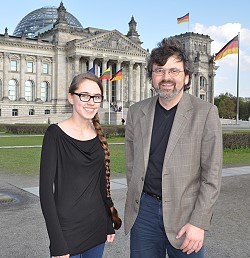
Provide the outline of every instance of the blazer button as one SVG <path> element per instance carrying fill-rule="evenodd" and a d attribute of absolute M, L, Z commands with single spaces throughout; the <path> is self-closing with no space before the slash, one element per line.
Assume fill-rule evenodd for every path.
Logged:
<path fill-rule="evenodd" d="M 137 200 L 134 201 L 138 204 L 140 202 Z"/>
<path fill-rule="evenodd" d="M 141 177 L 141 180 L 144 181 L 144 179 L 145 178 Z"/>

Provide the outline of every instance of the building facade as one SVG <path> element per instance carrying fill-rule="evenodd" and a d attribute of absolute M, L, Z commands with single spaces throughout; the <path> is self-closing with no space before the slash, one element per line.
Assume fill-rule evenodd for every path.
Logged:
<path fill-rule="evenodd" d="M 211 45 L 212 39 L 207 35 L 190 32 L 175 36 L 183 45 L 185 49 L 189 56 L 188 56 L 192 63 L 192 67 L 193 71 L 192 78 L 191 77 L 192 82 L 190 86 L 189 93 L 202 99 L 209 102 L 213 103 L 214 99 L 214 82 L 215 72 L 218 67 L 215 66 L 213 60 L 213 56 L 211 56 Z"/>
<path fill-rule="evenodd" d="M 79 22 L 73 15 L 68 13 L 61 2 L 59 8 L 43 8 L 36 10 L 24 17 L 15 30 L 13 36 L 8 34 L 7 27 L 4 34 L 0 35 L 0 123 L 33 122 L 37 123 L 46 122 L 48 117 L 53 123 L 64 114 L 68 117 L 72 109 L 67 101 L 68 88 L 73 77 L 77 74 L 85 72 L 94 67 L 95 74 L 99 76 L 110 66 L 112 76 L 122 68 L 123 74 L 123 80 L 111 82 L 103 79 L 104 95 L 104 100 L 101 111 L 102 121 L 107 123 L 107 114 L 111 102 L 112 106 L 111 111 L 114 123 L 121 121 L 121 117 L 126 115 L 127 109 L 131 104 L 154 95 L 151 85 L 146 76 L 146 64 L 149 53 L 141 47 L 142 43 L 136 30 L 136 23 L 133 16 L 130 20 L 128 34 L 124 35 L 115 29 L 111 31 L 89 27 L 84 29 Z M 186 33 L 175 37 L 180 38 L 194 63 L 194 73 L 190 93 L 208 101 L 213 102 L 213 94 L 214 68 L 211 59 L 211 40 L 209 36 L 191 33 Z M 114 106 L 125 112 L 115 112 Z M 46 17 L 50 22 L 46 24 Z M 43 25 L 38 22 L 43 20 Z"/>

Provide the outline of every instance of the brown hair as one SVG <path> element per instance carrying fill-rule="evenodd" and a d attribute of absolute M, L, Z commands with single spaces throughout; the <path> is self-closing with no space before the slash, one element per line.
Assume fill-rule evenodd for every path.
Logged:
<path fill-rule="evenodd" d="M 164 38 L 159 44 L 158 42 L 157 48 L 154 48 L 151 53 L 148 61 L 147 70 L 149 79 L 152 80 L 152 76 L 153 64 L 158 64 L 156 65 L 164 66 L 170 57 L 174 55 L 175 57 L 176 55 L 179 60 L 179 61 L 183 62 L 185 75 L 189 75 L 189 81 L 184 87 L 184 91 L 190 89 L 192 71 L 191 70 L 191 64 L 184 49 L 179 40 L 176 39 L 172 37 L 168 38 Z"/>
<path fill-rule="evenodd" d="M 94 126 L 100 141 L 105 154 L 105 160 L 106 176 L 107 196 L 107 197 L 111 197 L 110 190 L 110 153 L 107 141 L 105 137 L 101 127 L 100 124 L 98 113 L 97 113 L 92 120 Z M 114 224 L 114 229 L 118 230 L 121 226 L 122 222 L 118 215 L 118 213 L 114 206 L 110 208 L 110 213 L 112 220 Z"/>
<path fill-rule="evenodd" d="M 107 196 L 109 199 L 111 197 L 110 190 L 110 153 L 107 141 L 105 137 L 102 129 L 100 124 L 98 112 L 92 119 L 92 122 L 101 143 L 101 145 L 104 151 L 105 157 L 106 178 L 106 182 Z M 101 80 L 95 75 L 92 73 L 88 72 L 86 73 L 80 74 L 74 77 L 69 88 L 69 93 L 74 93 L 78 88 L 80 83 L 81 83 L 85 80 L 90 80 L 97 83 L 101 91 L 102 96 L 103 94 L 103 86 Z M 112 220 L 114 224 L 114 229 L 117 229 L 116 230 L 120 228 L 122 223 L 121 220 L 118 215 L 117 211 L 114 207 L 114 206 L 110 208 L 110 213 Z"/>
<path fill-rule="evenodd" d="M 87 73 L 83 73 L 75 76 L 72 81 L 69 88 L 69 93 L 73 94 L 78 88 L 81 83 L 85 80 L 90 80 L 97 83 L 101 91 L 102 96 L 103 94 L 103 87 L 102 83 L 98 77 L 92 73 L 88 72 Z"/>

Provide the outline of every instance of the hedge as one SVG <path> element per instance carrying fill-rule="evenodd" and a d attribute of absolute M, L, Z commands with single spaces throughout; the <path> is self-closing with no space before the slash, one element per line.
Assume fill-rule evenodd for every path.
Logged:
<path fill-rule="evenodd" d="M 250 131 L 245 131 L 243 132 L 224 132 L 223 135 L 223 147 L 226 148 L 234 149 L 239 148 L 250 148 Z M 48 126 L 48 124 L 35 124 L 37 125 L 31 124 L 1 124 L 0 129 L 5 131 L 5 129 L 8 133 L 19 134 L 44 134 Z M 125 126 L 123 125 L 102 125 L 102 128 L 106 137 L 121 136 L 125 137 Z"/>
<path fill-rule="evenodd" d="M 250 132 L 248 133 L 244 132 L 246 133 L 223 133 L 223 147 L 226 148 L 234 149 L 243 148 L 250 148 Z"/>
<path fill-rule="evenodd" d="M 46 130 L 49 125 L 47 124 L 10 124 L 2 127 L 6 132 L 16 134 L 44 134 Z M 125 126 L 123 125 L 103 125 L 101 126 L 104 132 L 105 136 L 106 137 L 121 136 L 125 136 Z"/>

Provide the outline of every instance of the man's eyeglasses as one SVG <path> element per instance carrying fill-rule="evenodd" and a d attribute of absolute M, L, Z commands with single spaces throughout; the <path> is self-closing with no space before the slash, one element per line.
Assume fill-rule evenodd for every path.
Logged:
<path fill-rule="evenodd" d="M 78 93 L 74 92 L 71 94 L 77 95 L 79 97 L 80 101 L 85 102 L 86 102 L 90 101 L 91 97 L 93 99 L 94 103 L 101 103 L 103 99 L 103 96 L 101 95 L 96 95 L 92 96 L 86 93 Z"/>
<path fill-rule="evenodd" d="M 174 77 L 178 76 L 180 72 L 185 72 L 183 71 L 182 71 L 176 68 L 165 69 L 163 68 L 155 68 L 153 71 L 155 75 L 160 76 L 162 76 L 166 74 L 166 71 L 170 76 Z"/>

